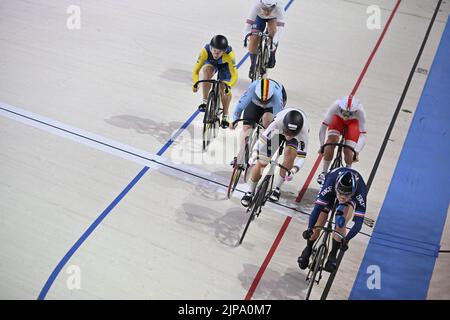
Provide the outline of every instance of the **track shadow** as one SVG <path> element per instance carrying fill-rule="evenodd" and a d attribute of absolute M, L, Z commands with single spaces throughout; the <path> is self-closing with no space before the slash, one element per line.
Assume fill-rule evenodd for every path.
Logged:
<path fill-rule="evenodd" d="M 273 270 L 268 268 L 261 279 L 256 290 L 253 295 L 252 299 L 275 300 L 303 300 L 306 294 L 307 284 L 305 280 L 305 274 L 299 269 L 289 268 L 282 274 Z M 239 278 L 244 288 L 250 288 L 255 276 L 259 270 L 259 266 L 247 264 L 244 264 L 244 271 L 239 274 Z"/>
<path fill-rule="evenodd" d="M 160 142 L 164 144 L 168 141 L 171 137 L 183 124 L 182 122 L 174 121 L 167 123 L 160 123 L 155 121 L 151 119 L 143 118 L 132 115 L 116 115 L 118 116 L 113 116 L 108 119 L 104 121 L 110 125 L 124 129 L 130 129 L 135 131 L 140 134 L 150 135 L 156 138 Z M 192 138 L 194 131 L 192 126 L 191 126 L 186 129 L 189 133 Z"/>
<path fill-rule="evenodd" d="M 184 203 L 181 208 L 177 211 L 177 222 L 188 226 L 204 233 L 210 234 L 215 237 L 217 241 L 229 247 L 236 247 L 240 237 L 243 227 L 247 220 L 247 216 L 243 214 L 244 210 L 237 208 L 228 209 L 225 214 L 208 207 L 203 206 L 193 203 Z"/>
<path fill-rule="evenodd" d="M 167 80 L 182 83 L 184 83 L 190 86 L 192 85 L 192 74 L 190 70 L 171 68 L 170 68 L 166 70 L 161 74 L 160 73 L 160 77 Z"/>

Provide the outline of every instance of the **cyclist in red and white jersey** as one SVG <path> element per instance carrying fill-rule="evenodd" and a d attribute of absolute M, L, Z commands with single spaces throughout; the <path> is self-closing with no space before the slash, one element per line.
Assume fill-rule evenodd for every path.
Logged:
<path fill-rule="evenodd" d="M 356 153 L 356 161 L 358 161 L 358 156 L 365 144 L 366 138 L 366 117 L 364 108 L 358 99 L 350 95 L 337 100 L 331 105 L 326 114 L 319 133 L 320 142 L 322 147 L 326 143 L 338 143 L 345 127 L 345 144 L 354 149 Z M 323 156 L 323 168 L 317 180 L 319 184 L 322 184 L 328 171 L 333 158 L 335 146 L 325 146 Z M 352 150 L 344 147 L 344 158 L 347 168 L 351 168 L 354 155 Z M 328 137 L 325 143 L 325 136 Z"/>

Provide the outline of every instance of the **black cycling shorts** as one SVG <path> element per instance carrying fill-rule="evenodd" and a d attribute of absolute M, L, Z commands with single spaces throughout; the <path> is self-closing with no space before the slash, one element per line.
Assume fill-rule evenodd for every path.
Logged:
<path fill-rule="evenodd" d="M 250 102 L 250 103 L 244 110 L 243 116 L 244 124 L 245 125 L 251 125 L 254 123 L 259 123 L 263 115 L 268 112 L 273 113 L 273 108 L 263 108 L 257 105 L 252 102 Z"/>

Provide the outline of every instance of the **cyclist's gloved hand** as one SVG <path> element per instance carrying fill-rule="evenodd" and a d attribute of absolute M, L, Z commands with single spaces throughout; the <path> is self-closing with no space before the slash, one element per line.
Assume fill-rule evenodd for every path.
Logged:
<path fill-rule="evenodd" d="M 296 167 L 293 168 L 287 172 L 286 173 L 286 174 L 284 178 L 285 181 L 292 181 L 294 175 L 298 172 L 298 168 Z"/>
<path fill-rule="evenodd" d="M 276 51 L 277 49 L 277 45 L 279 45 L 272 42 L 270 49 L 272 52 Z"/>
<path fill-rule="evenodd" d="M 224 90 L 225 95 L 229 96 L 230 94 L 231 96 L 231 88 L 227 87 L 225 87 Z M 228 83 L 225 84 L 230 85 Z"/>
<path fill-rule="evenodd" d="M 348 240 L 344 237 L 343 239 L 342 237 L 340 249 L 344 252 L 348 249 Z"/>
<path fill-rule="evenodd" d="M 302 234 L 302 235 L 305 240 L 309 240 L 312 234 L 313 234 L 313 230 L 312 229 L 309 229 L 305 230 Z"/>

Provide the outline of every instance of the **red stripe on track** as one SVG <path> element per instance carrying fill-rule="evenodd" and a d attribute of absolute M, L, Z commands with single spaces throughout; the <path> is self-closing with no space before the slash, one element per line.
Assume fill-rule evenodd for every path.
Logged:
<path fill-rule="evenodd" d="M 285 232 L 287 229 L 292 218 L 291 217 L 287 217 L 284 222 L 279 232 L 268 253 L 265 259 L 251 285 L 245 297 L 245 300 L 250 300 L 252 297 L 267 267 L 277 248 L 283 237 Z M 315 172 L 321 161 L 322 157 L 323 156 L 319 155 L 300 193 L 296 200 L 298 203 L 305 193 L 313 177 Z"/>
<path fill-rule="evenodd" d="M 250 300 L 252 297 L 263 275 L 275 252 L 291 221 L 292 217 L 287 217 L 284 222 L 267 255 L 263 262 L 250 287 L 245 297 L 245 300 Z M 398 0 L 396 5 L 391 14 L 385 26 L 381 35 L 374 48 L 351 93 L 351 95 L 354 95 L 358 89 L 360 84 L 368 69 L 368 68 L 374 57 L 395 14 L 402 0 Z M 299 193 L 296 199 L 296 202 L 300 202 L 302 199 L 322 159 L 322 155 L 319 155 L 316 160 L 313 167 L 310 172 L 306 181 Z"/>

